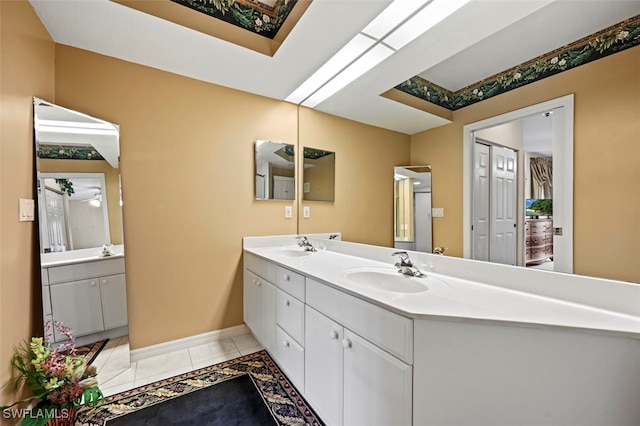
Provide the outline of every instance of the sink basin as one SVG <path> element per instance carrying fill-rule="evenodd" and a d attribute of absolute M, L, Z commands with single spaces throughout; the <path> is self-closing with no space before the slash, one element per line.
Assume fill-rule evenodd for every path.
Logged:
<path fill-rule="evenodd" d="M 447 284 L 440 280 L 432 277 L 428 277 L 419 278 L 401 274 L 393 269 L 382 268 L 378 269 L 374 268 L 358 268 L 344 271 L 341 276 L 352 283 L 369 289 L 394 293 L 420 293 L 428 291 L 435 287 L 442 289 L 448 287 Z"/>
<path fill-rule="evenodd" d="M 298 257 L 309 256 L 312 252 L 302 250 L 304 249 L 286 248 L 288 249 L 283 248 L 279 248 L 269 252 L 275 255 L 279 255 L 285 257 Z"/>

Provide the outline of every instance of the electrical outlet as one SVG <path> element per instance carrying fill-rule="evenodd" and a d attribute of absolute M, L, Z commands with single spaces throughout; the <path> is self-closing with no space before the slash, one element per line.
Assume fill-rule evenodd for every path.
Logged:
<path fill-rule="evenodd" d="M 309 218 L 310 216 L 310 207 L 308 206 L 304 206 L 303 209 L 303 218 Z"/>
<path fill-rule="evenodd" d="M 285 206 L 285 218 L 289 219 L 292 218 L 292 206 Z"/>
<path fill-rule="evenodd" d="M 444 209 L 442 208 L 432 208 L 432 217 L 444 217 Z"/>

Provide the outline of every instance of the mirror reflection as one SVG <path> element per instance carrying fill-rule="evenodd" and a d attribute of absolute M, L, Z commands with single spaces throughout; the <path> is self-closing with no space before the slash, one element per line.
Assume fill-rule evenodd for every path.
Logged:
<path fill-rule="evenodd" d="M 394 247 L 399 249 L 426 252 L 432 252 L 431 178 L 431 166 L 396 166 L 394 170 Z"/>
<path fill-rule="evenodd" d="M 280 143 L 263 140 L 257 140 L 255 146 L 255 163 L 256 167 L 255 186 L 255 196 L 257 200 L 267 200 L 271 199 L 280 200 L 295 200 L 295 163 L 294 146 L 290 144 Z"/>
<path fill-rule="evenodd" d="M 40 199 L 40 206 L 46 206 L 40 213 L 41 231 L 40 236 L 42 253 L 59 252 L 97 247 L 111 243 L 105 175 L 101 173 L 50 173 L 40 172 L 38 182 L 38 195 Z"/>
<path fill-rule="evenodd" d="M 328 201 L 333 202 L 335 195 L 335 152 L 304 147 L 303 152 L 304 159 L 303 164 L 303 200 L 310 201 Z"/>
<path fill-rule="evenodd" d="M 43 317 L 45 322 L 52 320 L 61 321 L 72 329 L 80 345 L 128 335 L 128 325 L 120 182 L 119 165 L 119 130 L 117 125 L 34 98 L 34 122 L 40 250 L 42 285 Z M 51 338 L 55 342 L 65 338 L 54 333 Z"/>

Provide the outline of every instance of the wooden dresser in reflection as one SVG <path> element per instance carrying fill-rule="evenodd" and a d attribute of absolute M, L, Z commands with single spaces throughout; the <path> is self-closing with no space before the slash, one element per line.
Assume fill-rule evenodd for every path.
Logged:
<path fill-rule="evenodd" d="M 525 260 L 527 265 L 543 263 L 547 259 L 553 259 L 553 219 L 526 219 L 525 224 Z"/>

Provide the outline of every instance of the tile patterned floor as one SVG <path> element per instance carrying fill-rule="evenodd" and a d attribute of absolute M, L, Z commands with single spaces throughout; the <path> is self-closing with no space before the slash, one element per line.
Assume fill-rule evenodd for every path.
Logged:
<path fill-rule="evenodd" d="M 240 356 L 255 352 L 264 349 L 250 333 L 236 337 L 212 342 L 143 359 L 133 362 L 129 362 L 129 344 L 127 336 L 110 340 L 105 347 L 98 355 L 93 364 L 97 367 L 99 385 L 105 396 L 109 396 L 130 389 L 221 362 L 236 358 Z"/>

